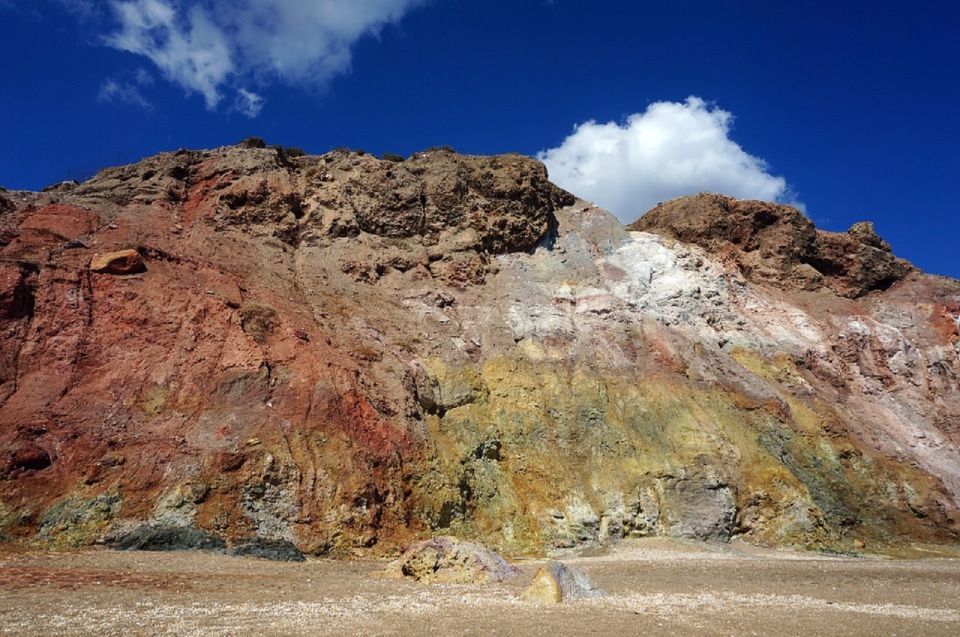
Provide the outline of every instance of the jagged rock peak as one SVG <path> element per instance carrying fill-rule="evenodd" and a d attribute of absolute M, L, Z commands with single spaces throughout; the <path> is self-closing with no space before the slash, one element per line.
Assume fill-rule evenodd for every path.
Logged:
<path fill-rule="evenodd" d="M 652 232 L 704 247 L 712 252 L 730 256 L 750 280 L 806 289 L 827 288 L 842 296 L 856 298 L 874 290 L 882 290 L 905 277 L 912 269 L 911 265 L 893 255 L 890 246 L 878 236 L 870 222 L 857 222 L 845 234 L 818 230 L 808 218 L 792 206 L 753 200 L 739 200 L 722 195 L 701 193 L 697 195 L 678 198 L 658 205 L 627 227 L 631 230 Z"/>

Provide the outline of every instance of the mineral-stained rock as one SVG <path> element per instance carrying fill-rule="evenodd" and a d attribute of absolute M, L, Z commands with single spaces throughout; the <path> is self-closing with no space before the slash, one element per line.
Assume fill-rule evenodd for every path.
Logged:
<path fill-rule="evenodd" d="M 250 143 L 204 151 L 180 150 L 103 171 L 86 182 L 41 193 L 4 192 L 9 208 L 0 215 L 0 505 L 0 535 L 14 541 L 70 546 L 94 543 L 120 524 L 191 528 L 227 541 L 290 542 L 307 555 L 386 554 L 429 536 L 456 535 L 512 556 L 607 542 L 626 536 L 673 535 L 720 541 L 736 536 L 758 543 L 847 550 L 855 537 L 873 548 L 888 542 L 955 542 L 960 526 L 960 282 L 924 274 L 899 261 L 866 224 L 842 233 L 822 233 L 792 207 L 703 195 L 667 202 L 627 230 L 611 215 L 551 185 L 542 164 L 518 155 L 475 158 L 436 148 L 396 162 L 344 150 L 311 157 Z M 90 273 L 91 258 L 132 247 L 149 263 L 143 277 Z"/>
<path fill-rule="evenodd" d="M 460 584 L 475 583 L 501 582 L 519 575 L 520 570 L 495 553 L 478 544 L 451 537 L 439 537 L 416 543 L 409 547 L 391 564 L 389 572 L 425 583 L 456 583 Z"/>
<path fill-rule="evenodd" d="M 670 478 L 663 483 L 666 507 L 660 511 L 661 523 L 666 525 L 668 529 L 667 535 L 675 537 L 721 541 L 728 541 L 733 534 L 736 511 L 736 494 L 728 485 L 715 481 Z"/>
<path fill-rule="evenodd" d="M 861 222 L 853 225 L 847 233 L 832 233 L 819 230 L 798 210 L 790 206 L 757 201 L 742 201 L 718 195 L 702 194 L 692 197 L 683 197 L 660 204 L 628 227 L 632 230 L 654 232 L 731 255 L 748 277 L 765 282 L 795 284 L 803 288 L 810 288 L 819 279 L 810 271 L 811 267 L 830 289 L 843 296 L 858 297 L 872 290 L 884 289 L 908 274 L 911 266 L 893 255 L 889 245 L 877 235 L 871 223 Z"/>
<path fill-rule="evenodd" d="M 268 540 L 259 538 L 234 543 L 229 549 L 228 554 L 235 556 L 260 558 L 275 561 L 300 562 L 306 561 L 303 553 L 291 542 L 287 540 Z"/>
<path fill-rule="evenodd" d="M 195 550 L 204 550 L 220 552 L 226 550 L 226 542 L 221 538 L 212 535 L 194 527 L 146 524 L 137 527 L 119 535 L 110 541 L 110 547 L 121 550 L 164 551 Z"/>
<path fill-rule="evenodd" d="M 90 270 L 94 272 L 119 275 L 136 273 L 144 270 L 144 264 L 142 256 L 135 250 L 131 249 L 101 254 L 95 254 L 91 260 L 90 266 Z"/>
<path fill-rule="evenodd" d="M 93 497 L 83 497 L 79 495 L 73 495 L 62 498 L 44 511 L 38 520 L 36 539 L 46 544 L 56 547 L 76 547 L 91 543 L 101 538 L 102 534 L 111 527 L 122 505 L 122 499 L 116 492 L 104 491 Z"/>
<path fill-rule="evenodd" d="M 47 451 L 36 446 L 27 444 L 22 446 L 16 447 L 9 452 L 9 470 L 41 470 L 50 466 L 52 461 Z"/>
<path fill-rule="evenodd" d="M 606 594 L 594 586 L 586 574 L 576 567 L 555 561 L 550 561 L 537 571 L 532 582 L 521 595 L 522 600 L 545 604 L 554 604 L 588 598 L 601 597 Z"/>

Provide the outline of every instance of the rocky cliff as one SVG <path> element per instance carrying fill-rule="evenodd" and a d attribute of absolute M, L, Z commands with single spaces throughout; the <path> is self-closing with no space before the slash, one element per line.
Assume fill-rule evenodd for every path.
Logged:
<path fill-rule="evenodd" d="M 634 535 L 662 535 L 839 549 L 859 543 L 955 542 L 960 528 L 960 282 L 923 274 L 895 257 L 867 223 L 843 233 L 822 233 L 792 207 L 703 195 L 666 202 L 626 229 L 609 214 L 551 185 L 542 164 L 520 156 L 470 157 L 436 149 L 394 162 L 347 150 L 309 157 L 253 142 L 209 151 L 169 152 L 38 193 L 0 191 L 0 531 L 7 540 L 74 546 L 112 538 L 140 524 L 199 530 L 222 539 L 288 541 L 313 554 L 389 549 L 416 538 L 445 533 L 473 538 L 516 555 Z"/>

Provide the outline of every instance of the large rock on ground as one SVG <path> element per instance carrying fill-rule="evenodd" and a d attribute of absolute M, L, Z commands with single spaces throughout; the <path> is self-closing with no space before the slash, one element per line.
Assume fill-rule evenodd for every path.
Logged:
<path fill-rule="evenodd" d="M 594 585 L 583 571 L 576 567 L 555 561 L 550 561 L 539 569 L 530 585 L 521 595 L 522 600 L 544 604 L 555 604 L 589 598 L 601 597 L 606 594 Z"/>
<path fill-rule="evenodd" d="M 136 527 L 109 540 L 108 544 L 113 548 L 120 550 L 162 551 L 205 550 L 220 552 L 226 551 L 226 544 L 224 540 L 194 527 L 166 525 L 154 525 L 150 524 Z"/>
<path fill-rule="evenodd" d="M 229 555 L 241 557 L 252 557 L 274 561 L 295 562 L 305 562 L 305 556 L 293 543 L 287 540 L 268 540 L 257 538 L 238 542 L 231 545 L 228 551 Z"/>
<path fill-rule="evenodd" d="M 519 575 L 520 570 L 492 551 L 478 544 L 451 537 L 439 537 L 414 544 L 404 551 L 401 555 L 390 567 L 390 571 L 401 576 L 425 583 L 444 583 L 471 584 L 501 582 Z"/>

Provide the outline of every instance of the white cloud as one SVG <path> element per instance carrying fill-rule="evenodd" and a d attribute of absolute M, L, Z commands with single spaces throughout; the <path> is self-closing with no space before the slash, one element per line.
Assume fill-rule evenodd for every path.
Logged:
<path fill-rule="evenodd" d="M 258 116 L 264 106 L 265 100 L 262 96 L 242 88 L 238 89 L 236 98 L 234 104 L 234 109 L 250 119 L 254 118 Z"/>
<path fill-rule="evenodd" d="M 765 161 L 747 153 L 729 137 L 733 115 L 694 96 L 684 102 L 658 102 L 650 105 L 645 112 L 632 115 L 622 124 L 589 121 L 575 127 L 574 132 L 557 147 L 540 152 L 537 157 L 547 165 L 552 181 L 571 192 L 613 212 L 624 222 L 633 221 L 658 203 L 678 196 L 700 192 L 718 192 L 736 197 L 786 202 L 793 197 L 784 178 L 770 174 Z"/>
<path fill-rule="evenodd" d="M 108 44 L 118 49 L 147 57 L 158 67 L 167 79 L 204 98 L 207 107 L 213 109 L 220 103 L 226 90 L 236 90 L 235 107 L 246 113 L 258 112 L 264 100 L 248 88 L 252 84 L 264 84 L 276 80 L 292 85 L 319 88 L 334 76 L 350 69 L 352 44 L 365 35 L 376 35 L 384 25 L 399 20 L 407 10 L 423 0 L 205 0 L 189 3 L 178 0 L 110 0 L 110 5 L 119 27 L 105 38 Z"/>
<path fill-rule="evenodd" d="M 201 94 L 209 108 L 214 108 L 221 99 L 219 87 L 235 69 L 229 45 L 222 30 L 215 25 L 201 6 L 194 6 L 185 14 L 170 0 L 132 0 L 111 3 L 121 25 L 120 30 L 108 36 L 107 42 L 116 48 L 147 57 L 157 66 L 168 80 L 178 83 L 189 92 Z"/>
<path fill-rule="evenodd" d="M 139 69 L 135 72 L 123 74 L 115 77 L 105 79 L 98 92 L 98 99 L 103 102 L 118 103 L 140 107 L 147 111 L 153 111 L 153 106 L 141 91 L 145 87 L 153 84 L 153 77 L 143 69 Z"/>

